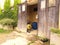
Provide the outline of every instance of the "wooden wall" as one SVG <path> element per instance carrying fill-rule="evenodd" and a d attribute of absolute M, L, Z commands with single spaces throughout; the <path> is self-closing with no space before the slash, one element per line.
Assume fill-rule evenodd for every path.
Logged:
<path fill-rule="evenodd" d="M 39 17 L 38 26 L 38 35 L 44 34 L 47 38 L 50 38 L 50 30 L 52 27 L 57 28 L 58 28 L 58 22 L 59 18 L 58 9 L 59 11 L 58 6 L 59 0 L 56 0 L 56 4 L 52 6 L 49 7 L 49 0 L 46 0 L 46 5 L 44 6 L 47 6 L 43 9 L 41 9 L 41 0 L 39 0 L 38 3 L 38 13 Z"/>
<path fill-rule="evenodd" d="M 26 32 L 27 32 L 27 7 L 26 2 L 24 3 L 25 7 L 25 11 L 22 11 L 22 6 L 23 4 L 18 5 L 18 27 L 19 31 Z"/>
<path fill-rule="evenodd" d="M 58 28 L 58 21 L 60 25 L 60 22 L 59 21 L 60 19 L 59 19 L 59 13 L 60 11 L 59 11 L 59 0 L 56 0 L 56 4 L 52 6 L 49 6 L 49 0 L 46 0 L 46 4 L 44 9 L 41 9 L 41 0 L 38 0 L 38 35 L 45 35 L 47 38 L 50 38 L 50 29 L 51 27 Z M 33 10 L 33 6 L 28 8 L 28 10 L 27 10 L 27 6 L 26 6 L 26 11 L 24 13 L 23 12 L 20 12 L 18 13 L 18 26 L 20 30 L 25 30 L 26 31 L 27 30 L 27 27 L 26 26 L 27 26 L 27 19 L 31 21 L 36 21 L 35 16 L 37 13 L 32 11 Z M 19 10 L 21 10 L 20 8 Z M 20 5 L 21 6 L 21 5 Z M 28 18 L 27 18 L 28 17 Z"/>

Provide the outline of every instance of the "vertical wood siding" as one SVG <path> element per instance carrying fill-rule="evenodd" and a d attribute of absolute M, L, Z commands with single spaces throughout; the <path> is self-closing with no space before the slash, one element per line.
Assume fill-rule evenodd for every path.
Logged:
<path fill-rule="evenodd" d="M 46 8 L 42 10 L 41 7 L 40 2 L 41 4 L 41 0 L 38 0 L 38 13 L 39 17 L 38 24 L 38 34 L 39 36 L 41 32 L 47 36 L 49 39 L 50 37 L 50 28 L 52 27 L 57 28 L 58 26 L 58 19 L 59 19 L 58 15 L 59 17 L 58 12 L 59 9 L 58 8 L 59 0 L 56 0 L 56 5 L 54 6 L 49 7 L 49 1 L 48 3 L 49 0 L 48 1 L 46 0 L 47 1 L 46 5 Z"/>
<path fill-rule="evenodd" d="M 25 6 L 25 10 L 26 11 L 22 12 L 22 7 L 23 4 L 19 5 L 19 6 L 21 9 L 19 9 L 21 12 L 18 13 L 18 29 L 23 32 L 27 32 L 27 17 L 26 19 L 27 15 L 27 7 L 26 2 L 24 3 L 26 7 Z"/>

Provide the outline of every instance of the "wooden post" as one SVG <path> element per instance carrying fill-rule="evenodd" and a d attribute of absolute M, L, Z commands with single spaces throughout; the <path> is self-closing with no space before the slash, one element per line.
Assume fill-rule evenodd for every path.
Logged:
<path fill-rule="evenodd" d="M 59 4 L 59 30 L 60 28 L 60 3 Z M 58 1 L 60 2 L 60 0 Z"/>
<path fill-rule="evenodd" d="M 50 39 L 50 30 L 48 25 L 50 24 L 48 22 L 49 18 L 48 20 L 49 11 L 49 7 L 48 9 L 49 4 L 49 0 L 46 0 L 46 11 L 45 9 L 46 13 L 46 37 Z"/>
<path fill-rule="evenodd" d="M 46 0 L 44 0 L 45 2 L 44 1 L 45 5 L 45 6 L 41 7 L 42 5 L 41 4 L 43 0 L 38 0 L 38 18 L 39 16 L 38 21 L 38 35 L 41 36 L 46 36 L 47 28 L 47 21 L 46 17 L 47 19 L 46 15 Z M 43 8 L 43 9 L 42 10 L 42 8 Z"/>
<path fill-rule="evenodd" d="M 26 32 L 27 32 L 27 17 L 26 19 L 27 15 L 27 2 L 20 4 L 19 7 L 18 18 L 18 27 L 19 31 Z M 24 8 L 26 9 L 23 9 Z"/>
<path fill-rule="evenodd" d="M 60 28 L 60 4 L 59 6 L 59 30 Z"/>

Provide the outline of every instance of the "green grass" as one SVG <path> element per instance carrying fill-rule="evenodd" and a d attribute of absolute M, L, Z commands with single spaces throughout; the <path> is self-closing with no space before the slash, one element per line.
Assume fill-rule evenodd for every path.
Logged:
<path fill-rule="evenodd" d="M 49 41 L 49 39 L 45 37 L 41 37 L 36 35 L 36 37 L 35 35 L 36 39 L 43 41 L 41 42 L 45 42 Z"/>
<path fill-rule="evenodd" d="M 45 41 L 44 45 L 50 45 L 50 41 L 46 42 Z"/>
<path fill-rule="evenodd" d="M 51 27 L 51 32 L 58 34 L 60 34 L 60 29 L 52 28 Z"/>
<path fill-rule="evenodd" d="M 6 30 L 0 29 L 0 33 L 9 33 L 13 31 L 11 30 Z"/>
<path fill-rule="evenodd" d="M 36 41 L 32 41 L 27 44 L 28 45 L 29 45 L 35 42 Z"/>
<path fill-rule="evenodd" d="M 56 44 L 52 44 L 50 45 L 54 45 Z"/>

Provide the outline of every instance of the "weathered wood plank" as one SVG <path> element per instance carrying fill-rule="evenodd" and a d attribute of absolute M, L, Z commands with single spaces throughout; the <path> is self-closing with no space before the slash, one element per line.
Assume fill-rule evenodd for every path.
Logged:
<path fill-rule="evenodd" d="M 39 36 L 44 35 L 46 36 L 47 30 L 46 32 L 47 28 L 47 24 L 46 15 L 46 10 L 45 9 L 41 9 L 41 4 L 40 6 L 41 2 L 40 4 L 41 1 L 39 0 L 38 3 L 38 13 L 39 17 L 38 22 L 38 35 L 41 35 Z M 46 7 L 45 6 L 45 8 L 46 8 Z"/>
<path fill-rule="evenodd" d="M 59 4 L 58 0 L 56 0 L 56 5 L 54 5 L 50 7 L 49 6 L 49 0 L 48 1 L 46 0 L 47 4 L 46 2 L 46 8 L 45 9 L 41 9 L 41 0 L 39 0 L 38 3 L 38 13 L 39 17 L 38 26 L 38 34 L 39 36 L 41 32 L 47 36 L 49 39 L 50 35 L 50 28 L 52 27 L 57 28 L 58 26 L 58 15 L 59 17 L 58 12 L 58 2 Z"/>
<path fill-rule="evenodd" d="M 20 9 L 18 10 L 20 10 L 18 14 L 18 29 L 23 32 L 27 32 L 27 17 L 26 19 L 27 15 L 27 6 L 26 2 L 23 4 L 19 5 Z M 25 5 L 25 11 L 22 11 L 22 5 Z"/>
<path fill-rule="evenodd" d="M 59 30 L 60 28 L 60 0 L 59 1 L 59 20 L 58 18 L 59 22 Z"/>

